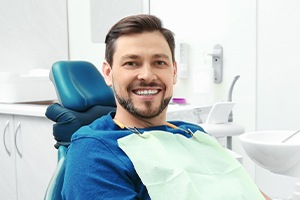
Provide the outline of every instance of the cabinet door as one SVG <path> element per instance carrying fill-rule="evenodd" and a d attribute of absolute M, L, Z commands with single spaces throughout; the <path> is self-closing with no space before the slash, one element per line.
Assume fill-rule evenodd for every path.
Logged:
<path fill-rule="evenodd" d="M 55 142 L 52 133 L 52 122 L 46 118 L 42 117 L 20 116 L 14 116 L 14 124 L 16 147 L 16 155 L 17 177 L 18 199 L 23 200 L 38 200 L 43 199 L 47 187 L 56 166 L 57 160 L 57 151 L 53 146 Z"/>
<path fill-rule="evenodd" d="M 16 195 L 17 193 L 16 189 L 15 158 L 15 154 L 13 132 L 13 119 L 12 115 L 10 115 L 0 114 L 0 191 L 1 199 L 8 199 L 13 200 L 17 199 Z"/>

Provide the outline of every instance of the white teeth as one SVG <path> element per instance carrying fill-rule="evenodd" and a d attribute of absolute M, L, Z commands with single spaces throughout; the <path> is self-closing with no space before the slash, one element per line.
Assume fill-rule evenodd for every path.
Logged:
<path fill-rule="evenodd" d="M 136 91 L 136 94 L 141 95 L 152 95 L 157 93 L 159 91 L 157 90 L 140 90 Z"/>

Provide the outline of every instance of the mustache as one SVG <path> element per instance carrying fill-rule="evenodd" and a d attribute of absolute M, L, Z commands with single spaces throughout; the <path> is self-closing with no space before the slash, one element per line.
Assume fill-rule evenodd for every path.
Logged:
<path fill-rule="evenodd" d="M 163 88 L 165 86 L 161 84 L 156 82 L 152 82 L 148 83 L 144 81 L 140 81 L 135 83 L 134 83 L 130 85 L 131 90 L 132 89 L 138 87 L 159 87 Z"/>

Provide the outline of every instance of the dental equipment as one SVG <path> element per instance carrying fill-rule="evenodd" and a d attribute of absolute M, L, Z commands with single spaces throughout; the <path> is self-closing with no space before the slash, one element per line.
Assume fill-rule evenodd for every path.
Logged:
<path fill-rule="evenodd" d="M 284 143 L 290 139 L 298 133 L 300 132 L 300 129 L 298 130 L 285 139 L 281 142 Z"/>

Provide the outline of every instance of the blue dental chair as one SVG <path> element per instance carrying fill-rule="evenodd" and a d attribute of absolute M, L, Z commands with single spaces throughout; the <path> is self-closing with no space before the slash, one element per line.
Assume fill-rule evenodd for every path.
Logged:
<path fill-rule="evenodd" d="M 48 186 L 44 199 L 47 200 L 61 200 L 61 191 L 64 179 L 65 161 L 66 152 L 71 140 L 72 134 L 82 126 L 87 125 L 94 121 L 96 119 L 110 112 L 116 110 L 116 105 L 113 93 L 110 87 L 107 86 L 101 74 L 93 64 L 85 61 L 60 61 L 53 64 L 50 73 L 50 79 L 55 87 L 59 103 L 52 103 L 47 109 L 45 114 L 47 118 L 55 122 L 53 126 L 53 133 L 56 143 L 54 146 L 58 151 L 58 160 L 57 167 Z"/>

